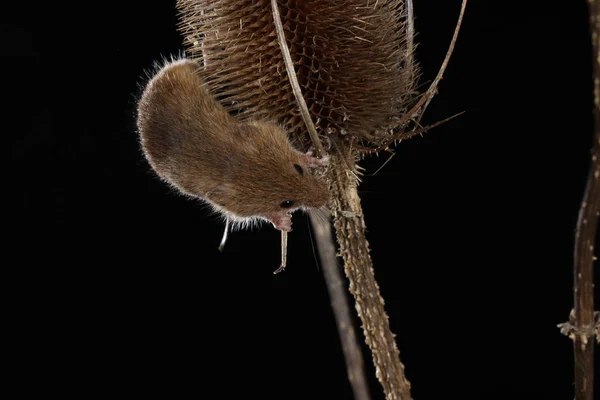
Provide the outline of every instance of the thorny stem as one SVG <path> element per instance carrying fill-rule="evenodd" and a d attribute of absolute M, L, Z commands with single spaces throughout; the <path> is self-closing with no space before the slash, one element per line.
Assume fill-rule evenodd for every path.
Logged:
<path fill-rule="evenodd" d="M 355 175 L 345 165 L 350 164 L 355 166 L 354 156 L 342 147 L 333 155 L 329 179 L 331 195 L 331 205 L 340 253 L 344 261 L 345 272 L 350 282 L 349 288 L 355 299 L 355 306 L 362 323 L 365 340 L 371 351 L 376 370 L 376 375 L 383 388 L 387 400 L 410 400 L 410 384 L 405 377 L 403 364 L 400 362 L 399 351 L 389 325 L 389 319 L 384 308 L 384 301 L 380 294 L 378 285 L 375 280 L 372 262 L 369 252 L 369 245 L 365 235 L 366 228 L 357 187 L 358 183 Z"/>
<path fill-rule="evenodd" d="M 593 309 L 594 305 L 593 278 L 594 250 L 597 222 L 600 210 L 600 14 L 600 0 L 588 0 L 590 13 L 590 25 L 592 37 L 593 53 L 594 111 L 594 134 L 591 164 L 583 199 L 580 207 L 575 236 L 574 267 L 574 309 L 571 314 L 569 323 L 561 324 L 562 331 L 568 335 L 574 342 L 575 388 L 575 400 L 593 400 L 594 372 L 594 334 L 598 334 L 598 322 Z"/>
<path fill-rule="evenodd" d="M 369 400 L 370 398 L 364 370 L 364 365 L 360 348 L 358 344 L 345 293 L 345 281 L 342 277 L 337 261 L 336 250 L 329 217 L 323 218 L 312 211 L 310 215 L 313 230 L 318 247 L 320 259 L 328 289 L 334 314 L 338 328 L 347 367 L 348 376 L 354 395 L 355 400 Z"/>
<path fill-rule="evenodd" d="M 286 40 L 277 3 L 277 0 L 271 0 L 271 4 L 274 22 L 276 29 L 278 40 L 284 60 L 289 81 L 293 91 L 295 98 L 300 110 L 302 117 L 310 136 L 312 143 L 315 148 L 315 155 L 318 157 L 324 157 L 326 153 L 318 137 L 316 130 L 309 113 L 307 105 L 304 98 L 299 84 L 297 79 L 296 74 Z"/>

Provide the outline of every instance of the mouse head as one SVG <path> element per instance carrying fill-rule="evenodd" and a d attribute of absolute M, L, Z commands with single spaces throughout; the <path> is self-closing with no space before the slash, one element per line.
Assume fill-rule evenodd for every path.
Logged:
<path fill-rule="evenodd" d="M 228 160 L 229 165 L 235 165 L 231 170 L 232 176 L 220 190 L 224 202 L 223 207 L 237 217 L 256 217 L 266 219 L 282 230 L 291 230 L 290 213 L 298 209 L 317 208 L 327 205 L 328 197 L 327 183 L 312 174 L 309 168 L 324 165 L 327 161 L 314 158 L 310 153 L 303 154 L 292 147 L 284 131 L 274 124 L 258 121 L 247 124 L 243 124 L 239 133 L 238 150 L 233 158 Z"/>

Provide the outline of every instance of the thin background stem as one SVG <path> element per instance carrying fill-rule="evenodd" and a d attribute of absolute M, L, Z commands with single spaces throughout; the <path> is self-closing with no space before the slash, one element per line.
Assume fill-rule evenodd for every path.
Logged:
<path fill-rule="evenodd" d="M 341 274 L 336 255 L 336 249 L 329 218 L 326 219 L 316 213 L 319 211 L 310 211 L 310 217 L 315 239 L 318 244 L 318 250 L 322 267 L 339 333 L 346 362 L 349 380 L 353 390 L 355 400 L 370 400 L 367 382 L 365 376 L 362 354 L 358 344 L 346 295 L 346 283 Z"/>
<path fill-rule="evenodd" d="M 592 159 L 584 196 L 579 213 L 575 238 L 574 267 L 574 329 L 572 336 L 574 343 L 575 371 L 575 394 L 577 400 L 593 400 L 594 372 L 594 327 L 595 323 L 594 312 L 593 270 L 594 258 L 594 247 L 598 215 L 600 210 L 600 40 L 600 0 L 589 0 L 590 22 L 593 50 L 594 108 L 594 141 L 592 153 Z"/>
<path fill-rule="evenodd" d="M 575 400 L 593 400 L 594 382 L 594 335 L 600 342 L 598 313 L 594 313 L 594 284 L 593 267 L 595 259 L 594 254 L 594 247 L 598 218 L 600 211 L 600 0 L 588 0 L 590 16 L 590 27 L 593 51 L 594 121 L 594 135 L 590 168 L 583 198 L 579 212 L 575 236 L 574 261 L 574 307 L 569 317 L 569 322 L 560 324 L 561 332 L 567 335 L 573 340 L 574 352 Z"/>

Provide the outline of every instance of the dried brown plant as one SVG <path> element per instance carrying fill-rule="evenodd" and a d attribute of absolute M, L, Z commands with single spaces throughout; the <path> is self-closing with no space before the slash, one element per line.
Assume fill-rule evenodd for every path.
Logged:
<path fill-rule="evenodd" d="M 372 353 L 377 376 L 388 399 L 410 399 L 410 385 L 404 375 L 404 370 L 374 274 L 365 233 L 366 227 L 357 190 L 361 170 L 357 163 L 364 155 L 386 150 L 394 143 L 422 132 L 419 123 L 422 114 L 434 94 L 455 42 L 466 4 L 463 0 L 459 22 L 447 56 L 439 73 L 427 91 L 416 93 L 418 68 L 414 58 L 414 33 L 411 1 L 399 0 L 179 0 L 180 26 L 187 54 L 204 65 L 201 74 L 212 94 L 239 120 L 264 119 L 283 125 L 300 150 L 314 149 L 317 156 L 329 153 L 331 164 L 320 173 L 327 179 L 330 191 L 330 208 L 335 228 L 339 254 L 343 258 L 344 268 L 362 325 L 365 340 Z M 356 399 L 368 399 L 362 364 L 348 316 L 342 317 L 344 300 L 332 299 L 347 359 L 350 379 Z M 326 270 L 335 270 L 335 251 L 331 251 L 331 233 L 313 217 L 322 261 Z"/>
<path fill-rule="evenodd" d="M 574 307 L 569 316 L 569 322 L 560 324 L 561 332 L 573 340 L 574 351 L 575 381 L 575 400 L 592 400 L 594 396 L 594 338 L 600 344 L 600 313 L 594 311 L 594 275 L 593 270 L 595 258 L 594 253 L 594 246 L 597 242 L 597 224 L 600 211 L 600 0 L 588 0 L 590 20 L 590 29 L 592 46 L 594 107 L 594 134 L 590 167 L 576 227 L 575 240 L 573 276 L 574 282 Z"/>

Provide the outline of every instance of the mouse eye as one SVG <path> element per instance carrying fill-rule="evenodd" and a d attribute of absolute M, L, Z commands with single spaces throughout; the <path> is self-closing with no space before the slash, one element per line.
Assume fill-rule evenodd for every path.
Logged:
<path fill-rule="evenodd" d="M 292 200 L 287 200 L 280 203 L 281 208 L 289 208 L 293 206 L 295 202 Z"/>
<path fill-rule="evenodd" d="M 301 166 L 297 164 L 293 164 L 293 165 L 295 169 L 299 174 L 303 176 L 304 175 L 304 171 Z"/>

